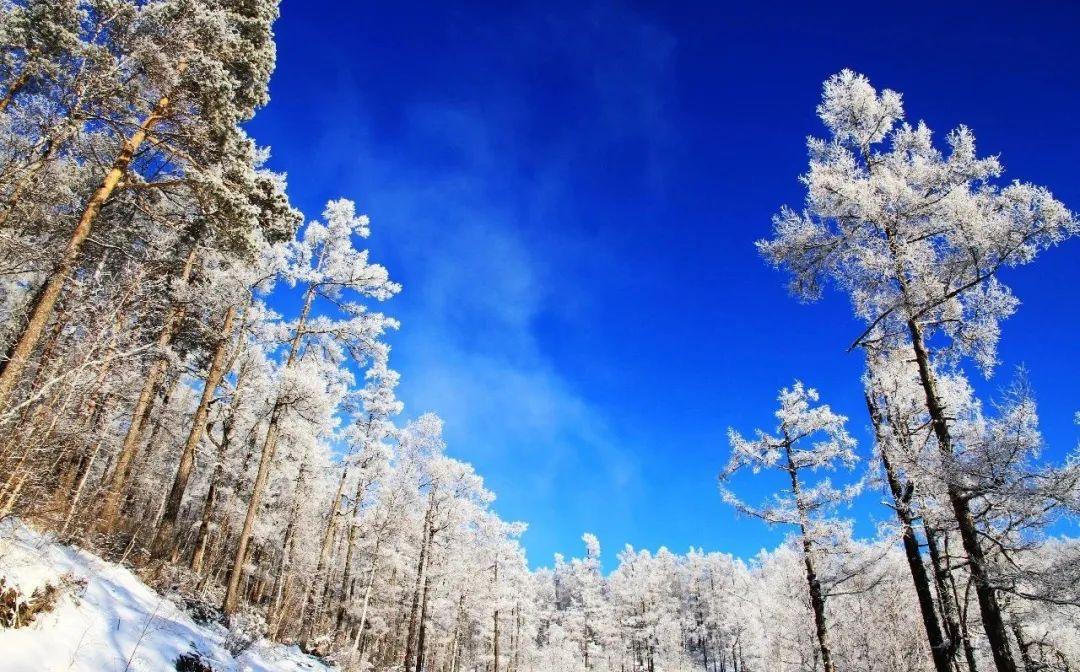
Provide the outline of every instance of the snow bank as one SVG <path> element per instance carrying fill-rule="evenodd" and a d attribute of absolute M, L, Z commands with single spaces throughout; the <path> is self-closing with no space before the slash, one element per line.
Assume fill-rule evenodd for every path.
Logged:
<path fill-rule="evenodd" d="M 59 544 L 51 536 L 39 534 L 15 520 L 0 522 L 0 576 L 26 596 L 47 583 L 59 584 L 64 577 L 85 581 L 85 587 L 64 593 L 52 611 L 38 615 L 30 626 L 17 629 L 0 629 L 0 667 L 6 672 L 37 672 L 60 671 L 85 672 L 158 672 L 174 670 L 177 657 L 195 651 L 217 672 L 328 672 L 331 668 L 293 647 L 284 647 L 260 640 L 234 659 L 224 644 L 229 632 L 221 625 L 202 626 L 194 622 L 181 608 L 144 584 L 128 569 L 81 550 Z"/>

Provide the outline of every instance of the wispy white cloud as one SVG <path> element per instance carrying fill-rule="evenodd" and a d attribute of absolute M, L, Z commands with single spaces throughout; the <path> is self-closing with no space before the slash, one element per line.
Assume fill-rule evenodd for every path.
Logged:
<path fill-rule="evenodd" d="M 352 85 L 346 69 L 332 109 L 327 109 L 312 151 L 320 155 L 327 184 L 341 185 L 373 219 L 372 251 L 405 286 L 404 293 L 385 308 L 403 323 L 391 356 L 403 373 L 401 391 L 409 416 L 433 409 L 444 417 L 451 452 L 476 462 L 514 516 L 557 507 L 583 529 L 593 527 L 595 516 L 630 515 L 631 502 L 640 489 L 641 467 L 626 428 L 616 428 L 599 405 L 591 401 L 547 346 L 550 332 L 588 329 L 589 286 L 575 283 L 565 269 L 613 264 L 598 234 L 568 224 L 578 217 L 578 161 L 599 161 L 613 148 L 630 141 L 639 145 L 643 182 L 656 187 L 663 170 L 657 143 L 671 142 L 672 133 L 664 118 L 673 42 L 663 33 L 616 4 L 598 4 L 573 18 L 523 12 L 510 28 L 529 35 L 514 67 L 520 76 L 492 86 L 519 86 L 531 70 L 556 63 L 555 71 L 577 79 L 566 86 L 584 87 L 589 107 L 568 115 L 568 125 L 553 136 L 536 137 L 535 129 L 547 126 L 529 106 L 528 94 L 515 99 L 514 91 L 494 90 L 465 101 L 420 95 L 402 108 L 400 117 L 374 131 L 363 92 Z M 551 237 L 552 221 L 558 221 L 559 238 Z"/>

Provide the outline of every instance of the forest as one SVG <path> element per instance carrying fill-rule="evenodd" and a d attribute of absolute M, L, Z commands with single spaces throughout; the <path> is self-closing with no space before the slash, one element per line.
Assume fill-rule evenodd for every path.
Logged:
<path fill-rule="evenodd" d="M 846 69 L 825 80 L 801 185 L 805 200 L 762 224 L 756 252 L 798 301 L 813 302 L 827 293 L 845 294 L 863 329 L 837 344 L 837 356 L 864 360 L 865 417 L 837 414 L 798 370 L 754 426 L 733 428 L 717 451 L 719 494 L 735 511 L 788 532 L 785 543 L 749 559 L 718 552 L 621 549 L 604 570 L 599 539 L 585 533 L 579 556 L 532 570 L 520 540 L 526 524 L 500 519 L 483 478 L 444 443 L 442 419 L 430 412 L 405 422 L 387 335 L 398 329 L 391 298 L 404 290 L 363 244 L 380 230 L 346 195 L 308 218 L 291 205 L 285 177 L 267 168 L 268 152 L 244 127 L 266 103 L 274 61 L 278 0 L 0 0 L 0 518 L 14 518 L 134 569 L 147 583 L 201 605 L 232 628 L 299 645 L 344 670 L 419 672 L 772 672 L 1024 672 L 1080 670 L 1080 543 L 1065 533 L 1080 509 L 1080 452 L 1058 461 L 1044 458 L 1035 393 L 1022 373 L 1003 375 L 1001 396 L 981 399 L 970 378 L 997 376 L 999 337 L 1019 303 L 999 275 L 1080 234 L 1080 220 L 1044 187 L 1004 178 L 999 156 L 977 152 L 973 132 L 962 126 L 936 137 L 925 123 L 906 120 L 901 95 Z M 866 490 L 875 492 L 887 520 L 871 539 L 856 536 L 845 503 Z M 771 478 L 775 493 L 761 501 L 744 496 L 747 482 Z M 852 424 L 872 426 L 874 445 L 856 444 Z"/>

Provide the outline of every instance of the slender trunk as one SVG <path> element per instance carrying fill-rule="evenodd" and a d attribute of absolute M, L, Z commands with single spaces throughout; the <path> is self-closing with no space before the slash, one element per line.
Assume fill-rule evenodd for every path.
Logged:
<path fill-rule="evenodd" d="M 459 598 L 454 630 L 450 648 L 450 657 L 448 667 L 449 672 L 455 672 L 457 668 L 460 651 L 460 641 L 464 611 L 465 596 L 463 592 Z"/>
<path fill-rule="evenodd" d="M 923 525 L 929 553 L 934 570 L 934 576 L 946 628 L 953 643 L 953 656 L 961 643 L 964 649 L 968 672 L 977 672 L 977 666 L 974 655 L 974 650 L 965 624 L 961 622 L 955 588 L 947 555 L 943 555 L 938 532 L 924 521 Z"/>
<path fill-rule="evenodd" d="M 499 609 L 495 609 L 495 614 L 491 615 L 492 624 L 492 628 L 495 628 L 495 632 L 491 636 L 491 642 L 492 672 L 499 672 Z"/>
<path fill-rule="evenodd" d="M 339 610 L 338 622 L 340 623 L 344 615 L 345 603 L 352 598 L 351 570 L 354 553 L 355 542 L 358 526 L 356 522 L 362 500 L 368 481 L 364 478 L 359 478 L 357 484 L 356 493 L 349 516 L 349 523 L 347 533 L 345 555 L 340 591 L 342 604 Z M 376 550 L 381 542 L 381 529 L 376 539 Z"/>
<path fill-rule="evenodd" d="M 402 666 L 405 672 L 410 672 L 414 653 L 414 642 L 417 626 L 417 614 L 419 607 L 427 557 L 429 550 L 430 531 L 433 508 L 433 495 L 430 495 L 422 532 L 421 545 L 411 606 L 408 617 L 408 627 Z"/>
<path fill-rule="evenodd" d="M 283 586 L 279 587 L 273 599 L 277 603 L 281 605 L 271 617 L 272 625 L 270 629 L 271 639 L 278 641 L 281 640 L 284 630 L 288 602 L 291 598 L 294 581 L 293 576 L 289 575 L 286 579 Z"/>
<path fill-rule="evenodd" d="M 792 491 L 799 513 L 801 521 L 799 525 L 802 539 L 804 563 L 812 610 L 814 615 L 815 629 L 821 659 L 824 672 L 835 672 L 828 638 L 825 608 L 825 599 L 819 580 L 817 576 L 812 554 L 812 544 L 807 532 L 807 522 L 805 518 L 805 513 L 798 501 L 800 494 L 800 486 L 797 471 L 792 457 L 790 443 L 786 447 L 787 466 L 792 486 Z"/>
<path fill-rule="evenodd" d="M 31 472 L 29 467 L 21 472 L 21 474 L 11 491 L 2 507 L 0 507 L 0 520 L 6 518 L 12 511 Z"/>
<path fill-rule="evenodd" d="M 109 199 L 126 173 L 137 152 L 153 129 L 164 119 L 171 103 L 170 96 L 164 95 L 157 103 L 152 111 L 135 132 L 123 144 L 119 153 L 100 184 L 87 203 L 69 240 L 58 261 L 47 277 L 36 297 L 28 320 L 11 346 L 4 361 L 0 365 L 0 413 L 8 408 L 11 396 L 47 324 L 52 317 L 55 305 L 65 284 L 73 271 L 82 249 L 102 208 Z M 182 61 L 179 68 L 181 72 L 187 67 Z"/>
<path fill-rule="evenodd" d="M 256 515 L 269 475 L 270 466 L 274 458 L 279 437 L 278 421 L 282 409 L 280 404 L 276 404 L 271 414 L 269 426 L 262 449 L 256 477 L 252 490 L 232 566 L 227 581 L 227 590 L 222 609 L 226 615 L 234 614 L 238 605 L 239 591 L 245 557 L 254 525 Z"/>
<path fill-rule="evenodd" d="M 253 487 L 233 564 L 229 574 L 227 589 L 222 608 L 226 615 L 234 614 L 238 603 L 240 578 L 242 574 L 244 554 L 248 545 L 263 492 L 265 488 L 280 436 L 279 422 L 284 411 L 283 400 L 279 397 L 275 402 L 269 421 L 267 433 L 262 449 L 256 479 Z M 289 370 L 296 358 L 304 333 L 305 326 L 315 297 L 315 285 L 310 285 L 305 293 L 305 299 L 293 338 L 291 342 L 289 354 L 283 368 Z M 319 267 L 323 263 L 320 257 Z"/>
<path fill-rule="evenodd" d="M 213 514 L 217 493 L 218 484 L 223 471 L 222 465 L 217 464 L 204 503 L 199 529 L 197 533 L 190 565 L 191 570 L 197 574 L 201 574 L 204 565 L 206 552 L 210 534 L 210 526 Z"/>
<path fill-rule="evenodd" d="M 499 672 L 500 647 L 499 649 L 499 610 L 496 605 L 493 615 L 493 672 Z M 494 587 L 497 595 L 498 587 L 498 562 L 496 561 L 494 565 Z"/>
<path fill-rule="evenodd" d="M 987 560 L 980 543 L 968 499 L 955 480 L 946 474 L 946 490 L 963 546 L 968 557 L 971 576 L 974 581 L 984 628 L 998 672 L 1018 672 L 1010 651 L 1008 635 L 995 589 L 991 584 Z M 932 428 L 947 470 L 954 458 L 951 434 L 946 413 L 937 389 L 936 375 L 932 367 L 921 326 L 910 316 L 906 322 Z M 885 226 L 884 231 L 893 262 L 896 279 L 905 302 L 909 306 L 916 304 L 911 299 L 909 281 L 895 235 L 890 226 Z"/>
<path fill-rule="evenodd" d="M 282 543 L 282 552 L 273 583 L 271 602 L 268 612 L 272 617 L 276 614 L 280 623 L 284 608 L 282 587 L 291 580 L 290 569 L 294 548 L 296 527 L 298 523 L 302 500 L 299 494 L 307 466 L 306 461 L 301 464 L 293 489 L 294 495 L 285 532 Z"/>
<path fill-rule="evenodd" d="M 191 422 L 191 428 L 183 449 L 175 478 L 167 498 L 163 516 L 159 525 L 154 545 L 156 557 L 162 558 L 168 555 L 175 555 L 177 548 L 175 542 L 175 527 L 182 501 L 191 473 L 195 457 L 195 453 L 204 431 L 211 400 L 225 373 L 225 357 L 231 338 L 232 327 L 236 312 L 235 307 L 230 306 L 226 311 L 207 375 L 204 384 L 199 404 Z"/>
<path fill-rule="evenodd" d="M 319 581 L 325 571 L 331 549 L 341 501 L 348 472 L 347 466 L 342 472 L 337 491 L 332 502 L 320 550 L 320 554 L 315 573 L 307 589 L 301 613 L 301 618 L 303 622 L 303 637 L 309 641 L 313 635 L 317 613 L 312 604 L 313 593 L 312 584 Z M 316 600 L 321 603 L 325 596 L 325 583 L 321 583 L 323 590 Z"/>
<path fill-rule="evenodd" d="M 870 393 L 866 393 L 865 398 L 874 429 L 880 456 L 885 472 L 888 485 L 893 498 L 895 512 L 902 529 L 902 541 L 912 580 L 917 596 L 924 626 L 930 646 L 935 668 L 939 672 L 951 672 L 951 649 L 950 642 L 945 641 L 934 604 L 933 596 L 918 542 L 912 523 L 910 500 L 913 484 L 909 482 L 906 489 L 901 483 L 889 456 L 889 451 L 883 427 L 883 418 Z M 890 417 L 893 433 L 906 432 L 906 427 L 901 427 Z"/>
<path fill-rule="evenodd" d="M 974 583 L 983 625 L 998 672 L 1018 672 L 1011 654 L 1007 632 L 995 589 L 991 583 L 987 560 L 980 543 L 968 499 L 953 478 L 946 478 L 948 498 L 952 507 L 963 547 L 968 557 L 970 573 Z M 907 326 L 910 334 L 932 427 L 938 442 L 938 446 L 947 467 L 954 458 L 951 433 L 947 423 L 947 416 L 938 394 L 936 377 L 932 369 L 920 326 L 913 320 L 908 320 Z"/>
<path fill-rule="evenodd" d="M 74 514 L 77 509 L 80 499 L 93 467 L 94 462 L 99 453 L 104 441 L 103 433 L 95 441 L 93 447 L 84 458 L 79 468 L 78 482 L 73 491 L 71 498 L 59 535 L 61 539 L 65 538 Z M 105 414 L 109 413 L 106 408 Z"/>
<path fill-rule="evenodd" d="M 936 531 L 923 520 L 923 526 L 934 575 L 934 584 L 937 590 L 939 607 L 942 615 L 944 628 L 950 643 L 951 655 L 955 655 L 963 638 L 956 614 L 955 603 L 949 584 L 949 569 L 944 566 L 939 550 Z"/>
<path fill-rule="evenodd" d="M 146 375 L 138 398 L 134 407 L 129 425 L 113 468 L 100 518 L 100 526 L 103 531 L 109 531 L 115 528 L 122 496 L 149 417 L 153 401 L 166 371 L 168 360 L 164 353 L 179 330 L 186 313 L 186 306 L 174 305 L 170 309 L 157 339 L 155 357 Z M 185 283 L 189 281 L 196 257 L 196 249 L 194 245 L 187 257 L 180 276 L 181 281 Z"/>
<path fill-rule="evenodd" d="M 216 464 L 203 507 L 202 517 L 190 566 L 195 573 L 202 573 L 210 537 L 210 526 L 216 502 L 217 492 L 225 478 L 224 463 L 232 443 L 236 420 L 236 412 L 241 402 L 241 392 L 247 377 L 248 368 L 246 364 L 242 364 L 236 378 L 236 382 L 228 412 L 222 423 L 222 436 L 218 448 Z M 230 371 L 246 346 L 243 326 L 238 335 L 238 344 L 226 368 Z"/>
<path fill-rule="evenodd" d="M 360 638 L 366 626 L 368 611 L 375 578 L 380 558 L 378 554 L 381 538 L 376 540 L 376 544 L 373 551 L 374 555 L 365 590 L 361 613 L 358 626 L 356 639 L 354 643 L 354 653 L 358 650 L 359 646 Z"/>
<path fill-rule="evenodd" d="M 431 579 L 429 574 L 425 574 L 420 613 L 420 621 L 419 625 L 417 649 L 415 672 L 423 672 L 425 663 L 425 656 L 428 608 Z"/>
<path fill-rule="evenodd" d="M 1010 625 L 1017 642 L 1024 668 L 1024 672 L 1037 672 L 1043 667 L 1034 660 L 1031 654 L 1031 643 L 1025 639 L 1021 626 L 1013 619 Z"/>

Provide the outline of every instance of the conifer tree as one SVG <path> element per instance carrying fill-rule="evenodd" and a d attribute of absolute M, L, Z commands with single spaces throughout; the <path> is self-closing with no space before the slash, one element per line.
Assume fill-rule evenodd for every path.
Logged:
<path fill-rule="evenodd" d="M 951 423 L 939 389 L 939 368 L 961 357 L 970 357 L 987 372 L 995 365 L 1000 320 L 1013 312 L 1017 301 L 996 275 L 1002 268 L 1030 263 L 1041 251 L 1077 233 L 1080 227 L 1073 215 L 1044 188 L 1016 181 L 1000 188 L 994 181 L 1002 172 L 997 157 L 978 158 L 972 132 L 962 125 L 947 136 L 949 152 L 945 155 L 934 146 L 928 126 L 904 123 L 900 94 L 890 90 L 879 93 L 861 76 L 847 70 L 827 80 L 818 113 L 829 129 L 831 138 L 809 140 L 810 170 L 801 178 L 808 191 L 804 211 L 785 209 L 774 218 L 774 238 L 759 242 L 759 250 L 770 262 L 791 272 L 791 290 L 803 300 L 819 298 L 824 281 L 831 281 L 850 294 L 856 314 L 867 322 L 866 330 L 855 339 L 853 346 L 887 348 L 908 347 L 916 363 L 934 437 L 946 464 L 953 460 L 955 447 Z M 971 569 L 983 622 L 998 672 L 1015 672 L 1005 621 L 968 500 L 956 478 L 948 478 L 948 497 Z M 945 340 L 935 354 L 930 349 L 936 335 Z"/>
<path fill-rule="evenodd" d="M 721 477 L 721 483 L 726 484 L 739 471 L 749 468 L 756 472 L 765 469 L 776 469 L 786 474 L 791 488 L 762 506 L 744 504 L 725 484 L 722 489 L 726 500 L 740 511 L 771 523 L 791 525 L 798 529 L 822 667 L 827 672 L 835 670 L 829 639 L 825 608 L 826 595 L 822 588 L 817 558 L 836 534 L 836 522 L 827 517 L 827 512 L 855 494 L 851 488 L 837 489 L 826 479 L 812 485 L 805 483 L 805 471 L 834 468 L 839 464 L 852 466 L 856 459 L 854 452 L 855 443 L 845 430 L 846 418 L 836 414 L 826 405 L 815 406 L 819 398 L 817 391 L 797 382 L 790 388 L 784 388 L 779 395 L 780 406 L 776 413 L 778 424 L 773 434 L 758 430 L 755 439 L 746 439 L 732 429 L 729 433 L 732 455 Z"/>

